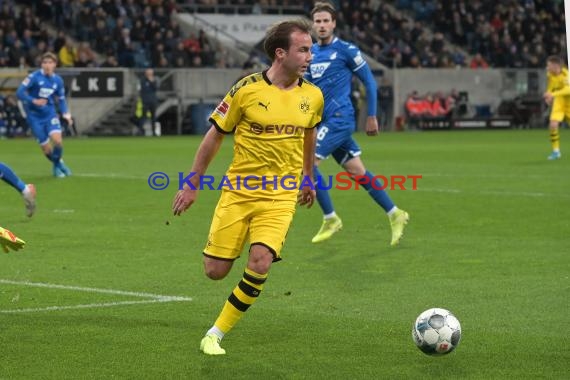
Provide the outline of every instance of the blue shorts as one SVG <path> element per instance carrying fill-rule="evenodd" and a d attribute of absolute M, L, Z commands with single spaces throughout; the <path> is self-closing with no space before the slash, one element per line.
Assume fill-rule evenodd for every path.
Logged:
<path fill-rule="evenodd" d="M 325 159 L 332 154 L 333 157 L 338 164 L 342 165 L 350 159 L 361 155 L 361 149 L 352 136 L 353 128 L 347 128 L 344 126 L 341 128 L 325 124 L 321 124 L 318 129 L 317 134 L 316 157 L 321 160 Z"/>
<path fill-rule="evenodd" d="M 55 114 L 53 117 L 45 118 L 38 118 L 28 114 L 27 121 L 37 142 L 41 145 L 48 143 L 50 134 L 56 132 L 61 133 L 61 125 L 58 117 Z"/>

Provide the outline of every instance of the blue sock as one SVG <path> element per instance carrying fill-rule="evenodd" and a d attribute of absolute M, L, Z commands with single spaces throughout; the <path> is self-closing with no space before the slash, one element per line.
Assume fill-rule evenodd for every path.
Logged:
<path fill-rule="evenodd" d="M 62 157 L 63 151 L 63 147 L 61 146 L 56 145 L 53 147 L 52 156 L 53 162 L 57 165 Z"/>
<path fill-rule="evenodd" d="M 4 164 L 0 162 L 0 178 L 7 183 L 16 189 L 21 193 L 25 188 L 25 184 L 13 171 L 13 170 Z"/>
<path fill-rule="evenodd" d="M 316 166 L 314 168 L 314 174 L 317 179 L 320 178 L 322 185 L 320 186 L 316 186 L 316 192 L 317 200 L 325 216 L 326 215 L 334 212 L 334 208 L 330 197 L 329 192 L 326 188 L 328 188 L 332 183 L 332 181 L 329 183 L 326 181 L 331 179 L 323 178 L 320 172 Z"/>
<path fill-rule="evenodd" d="M 384 212 L 388 212 L 395 207 L 393 202 L 385 191 L 386 190 L 378 190 L 383 186 L 378 179 L 374 179 L 374 187 L 372 183 L 374 175 L 369 171 L 367 170 L 365 174 L 366 177 L 369 178 L 369 183 L 362 185 L 368 192 L 371 197 L 386 211 Z"/>

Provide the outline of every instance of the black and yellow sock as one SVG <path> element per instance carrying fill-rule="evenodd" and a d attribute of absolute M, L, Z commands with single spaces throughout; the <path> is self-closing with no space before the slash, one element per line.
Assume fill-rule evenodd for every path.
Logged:
<path fill-rule="evenodd" d="M 556 152 L 560 151 L 560 141 L 559 128 L 551 128 L 550 131 L 550 139 L 552 147 L 552 150 Z"/>
<path fill-rule="evenodd" d="M 220 329 L 224 334 L 231 330 L 239 320 L 243 314 L 255 301 L 259 295 L 267 278 L 267 274 L 259 274 L 247 268 L 244 271 L 243 277 L 225 303 L 223 308 L 214 325 Z"/>

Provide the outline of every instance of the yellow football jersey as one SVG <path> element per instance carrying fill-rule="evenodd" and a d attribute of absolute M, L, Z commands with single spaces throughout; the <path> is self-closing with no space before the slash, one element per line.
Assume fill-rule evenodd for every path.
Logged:
<path fill-rule="evenodd" d="M 320 123 L 324 105 L 324 100 L 321 89 L 301 78 L 297 86 L 289 90 L 283 90 L 273 85 L 264 71 L 247 76 L 235 84 L 210 116 L 210 122 L 222 133 L 235 133 L 233 160 L 226 174 L 227 181 L 220 189 L 235 191 L 246 197 L 280 199 L 292 199 L 297 196 L 303 163 L 303 145 L 305 129 L 315 128 Z"/>
<path fill-rule="evenodd" d="M 568 81 L 568 71 L 566 68 L 562 68 L 561 72 L 559 74 L 555 75 L 548 72 L 547 75 L 548 82 L 547 87 L 547 92 L 551 93 L 555 96 L 566 96 L 570 94 L 570 87 Z"/>

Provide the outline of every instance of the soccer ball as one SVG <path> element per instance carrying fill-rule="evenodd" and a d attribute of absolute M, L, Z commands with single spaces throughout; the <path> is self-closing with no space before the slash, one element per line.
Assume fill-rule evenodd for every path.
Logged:
<path fill-rule="evenodd" d="M 442 355 L 447 354 L 454 350 L 460 342 L 461 336 L 461 328 L 459 320 L 448 310 L 440 308 L 431 308 L 421 313 L 417 318 L 412 328 L 412 338 L 419 349 L 423 352 L 429 355 Z"/>

